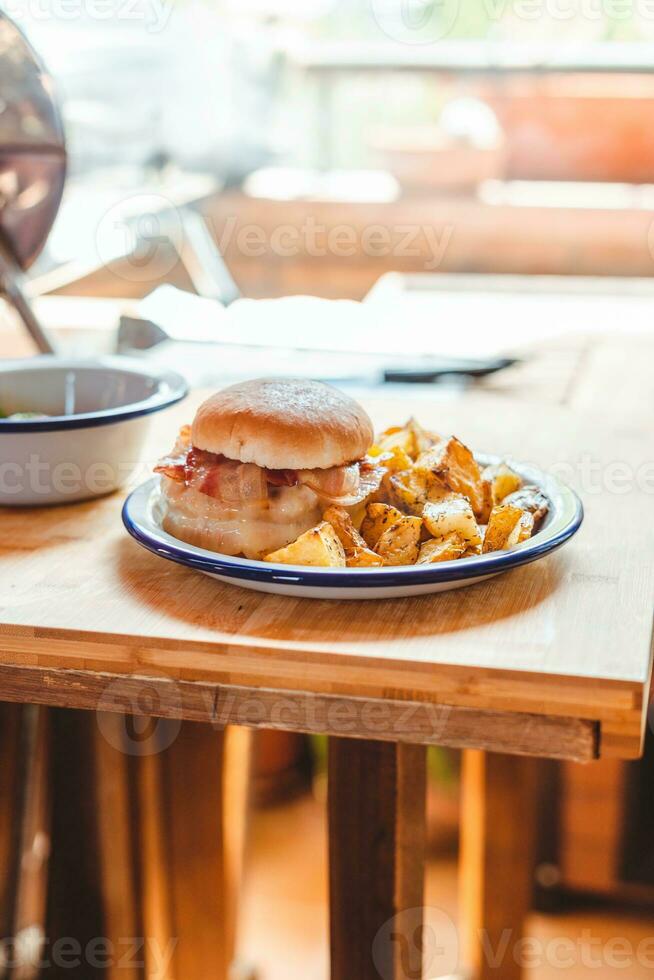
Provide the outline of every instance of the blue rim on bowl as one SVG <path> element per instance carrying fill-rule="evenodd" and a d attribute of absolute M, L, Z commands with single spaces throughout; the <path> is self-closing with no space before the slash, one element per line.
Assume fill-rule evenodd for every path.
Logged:
<path fill-rule="evenodd" d="M 153 477 L 133 491 L 126 500 L 122 510 L 123 523 L 131 536 L 145 548 L 156 555 L 204 572 L 242 580 L 337 588 L 362 588 L 449 582 L 492 575 L 530 563 L 558 549 L 574 535 L 583 522 L 583 506 L 577 494 L 561 482 L 529 467 L 522 467 L 522 472 L 544 489 L 552 505 L 552 510 L 541 529 L 528 541 L 510 550 L 439 563 L 419 566 L 394 566 L 383 568 L 324 568 L 284 565 L 228 556 L 198 548 L 175 538 L 162 529 L 153 512 L 159 493 L 160 477 Z M 479 460 L 498 461 L 495 457 L 483 456 Z"/>
<path fill-rule="evenodd" d="M 40 419 L 0 419 L 0 433 L 32 433 L 86 428 L 120 422 L 157 412 L 178 403 L 187 396 L 189 389 L 187 382 L 180 374 L 134 358 L 119 356 L 106 356 L 85 360 L 69 359 L 47 354 L 38 357 L 4 361 L 0 365 L 0 374 L 7 372 L 60 370 L 100 369 L 115 370 L 142 376 L 157 382 L 156 390 L 144 399 L 115 407 L 76 414 L 50 416 Z"/>

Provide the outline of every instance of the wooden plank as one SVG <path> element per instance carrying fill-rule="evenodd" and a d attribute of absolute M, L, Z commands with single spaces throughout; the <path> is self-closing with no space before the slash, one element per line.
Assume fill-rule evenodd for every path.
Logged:
<path fill-rule="evenodd" d="M 116 953 L 109 961 L 106 971 L 106 980 L 141 980 L 141 969 L 135 965 L 136 958 L 129 953 L 125 946 L 125 940 L 143 935 L 139 898 L 139 886 L 136 863 L 136 849 L 133 831 L 134 819 L 131 791 L 130 770 L 131 757 L 127 753 L 124 716 L 109 712 L 98 712 L 91 733 L 94 751 L 94 781 L 96 805 L 96 833 L 98 865 L 104 932 Z"/>
<path fill-rule="evenodd" d="M 465 927 L 465 956 L 476 980 L 490 980 L 499 976 L 504 980 L 521 980 L 523 974 L 520 957 L 520 942 L 524 936 L 526 917 L 530 908 L 533 879 L 533 855 L 537 789 L 534 760 L 473 751 L 464 753 L 460 873 L 460 886 L 462 917 Z"/>
<path fill-rule="evenodd" d="M 1 705 L 0 713 L 0 939 L 9 939 L 17 972 L 23 980 L 33 980 L 38 972 L 36 965 L 41 957 L 46 931 L 46 896 L 48 863 L 50 844 L 49 709 L 35 705 L 17 706 Z"/>
<path fill-rule="evenodd" d="M 248 731 L 145 716 L 137 717 L 102 711 L 95 735 L 95 772 L 101 896 L 106 935 L 117 952 L 109 967 L 109 978 L 155 976 L 161 980 L 200 975 L 210 980 L 226 980 L 234 956 L 238 897 L 240 889 L 249 780 L 250 736 Z M 130 936 L 144 938 L 142 946 L 130 950 Z"/>
<path fill-rule="evenodd" d="M 51 815 L 50 756 L 50 711 L 42 706 L 28 705 L 24 711 L 25 740 L 23 805 L 20 822 L 20 838 L 17 856 L 19 869 L 17 878 L 13 933 L 18 953 L 20 980 L 35 980 L 39 973 L 38 964 L 46 937 L 46 901 L 48 882 L 48 863 L 50 852 Z"/>
<path fill-rule="evenodd" d="M 226 947 L 230 954 L 230 964 L 234 967 L 233 960 L 237 950 L 239 906 L 243 882 L 245 851 L 250 802 L 253 741 L 251 729 L 229 724 L 225 729 L 223 749 L 222 840 L 223 882 Z"/>
<path fill-rule="evenodd" d="M 561 777 L 559 862 L 563 886 L 584 891 L 611 891 L 617 886 L 620 875 L 621 845 L 623 833 L 625 802 L 625 790 L 627 775 L 625 762 L 615 759 L 603 759 L 595 765 L 583 767 L 562 765 Z M 601 813 L 601 820 L 596 819 Z"/>
<path fill-rule="evenodd" d="M 414 937 L 422 935 L 425 822 L 425 751 L 423 747 L 333 738 L 329 742 L 328 789 L 329 799 L 330 932 L 332 980 L 379 980 L 403 980 L 407 975 L 418 980 L 422 975 L 422 944 Z"/>
<path fill-rule="evenodd" d="M 204 722 L 220 727 L 228 724 L 249 727 L 423 744 L 434 744 L 457 748 L 479 747 L 495 751 L 588 762 L 598 756 L 600 737 L 598 722 L 572 717 L 482 710 L 426 701 L 345 697 L 298 692 L 243 688 L 146 676 L 128 676 L 67 670 L 46 670 L 39 668 L 19 668 L 0 665 L 2 697 L 10 700 L 28 698 L 33 702 L 95 710 L 101 705 L 104 711 L 133 715 L 141 710 L 162 717 Z"/>
<path fill-rule="evenodd" d="M 647 245 L 651 214 L 646 208 L 580 208 L 540 206 L 537 200 L 517 207 L 506 200 L 490 205 L 466 196 L 405 195 L 395 202 L 341 202 L 316 200 L 266 201 L 234 191 L 212 199 L 201 208 L 218 240 L 224 241 L 223 257 L 248 296 L 283 295 L 283 287 L 293 285 L 289 292 L 306 293 L 308 280 L 319 295 L 361 298 L 385 272 L 421 273 L 427 270 L 442 273 L 526 274 L 569 275 L 571 248 L 575 256 L 575 274 L 593 276 L 651 276 L 651 256 Z M 368 228 L 382 224 L 388 232 L 388 246 L 372 257 L 362 248 L 345 262 L 342 256 L 332 254 L 326 244 L 331 230 L 346 224 L 362 243 Z M 279 224 L 305 228 L 308 220 L 318 229 L 317 250 L 315 238 L 298 234 L 292 257 L 280 255 L 269 245 Z M 254 261 L 239 250 L 242 229 L 252 224 L 262 229 L 266 255 Z M 400 247 L 403 229 L 414 228 L 416 233 L 410 247 Z M 100 275 L 95 282 L 104 288 Z"/>
<path fill-rule="evenodd" d="M 370 398 L 368 405 L 379 427 L 413 412 L 428 426 L 457 433 L 475 448 L 512 454 L 554 469 L 579 487 L 587 505 L 585 525 L 572 543 L 555 556 L 468 589 L 408 600 L 388 600 L 382 603 L 332 603 L 264 595 L 221 584 L 150 555 L 127 538 L 119 522 L 120 495 L 54 513 L 51 509 L 0 513 L 0 660 L 6 663 L 131 674 L 147 671 L 180 679 L 256 688 L 307 690 L 322 694 L 432 701 L 485 710 L 567 716 L 602 722 L 602 752 L 630 757 L 640 751 L 651 662 L 654 533 L 649 520 L 651 496 L 647 489 L 648 443 L 638 426 L 612 433 L 611 426 L 553 406 L 539 411 L 537 426 L 520 401 L 473 393 L 458 401 L 433 403 Z M 168 444 L 177 422 L 193 414 L 192 403 L 158 421 L 149 451 L 153 457 Z M 627 467 L 627 493 L 613 493 L 615 460 Z M 622 519 L 615 520 L 617 501 Z"/>
<path fill-rule="evenodd" d="M 116 955 L 122 958 L 126 951 L 125 945 L 112 950 L 102 943 L 105 927 L 96 832 L 97 801 L 94 789 L 94 732 L 96 717 L 90 713 L 57 709 L 50 712 L 51 739 L 50 743 L 52 782 L 52 846 L 49 869 L 47 924 L 46 932 L 49 942 L 44 955 L 46 963 L 43 974 L 56 980 L 78 977 L 89 980 L 106 976 L 99 963 Z"/>
<path fill-rule="evenodd" d="M 17 857 L 19 846 L 21 802 L 21 776 L 22 766 L 21 719 L 25 711 L 21 705 L 0 704 L 0 912 L 0 939 L 13 935 L 18 866 Z"/>
<path fill-rule="evenodd" d="M 163 677 L 179 682 L 211 683 L 224 688 L 243 687 L 256 699 L 259 686 L 253 691 L 255 679 L 260 677 L 260 667 L 255 660 L 266 655 L 267 675 L 259 684 L 284 694 L 302 691 L 318 694 L 353 696 L 376 699 L 392 698 L 458 705 L 496 711 L 518 711 L 603 720 L 605 729 L 614 724 L 613 737 L 638 735 L 644 718 L 642 690 L 631 683 L 595 680 L 590 701 L 581 689 L 588 686 L 588 678 L 570 677 L 551 678 L 545 690 L 533 682 L 541 676 L 528 671 L 504 672 L 452 666 L 442 671 L 415 664 L 412 670 L 394 668 L 381 658 L 368 661 L 364 672 L 359 664 L 339 655 L 340 670 L 338 680 L 332 680 L 334 663 L 317 656 L 312 670 L 300 677 L 283 672 L 288 653 L 277 655 L 262 648 L 230 651 L 231 671 L 222 669 L 222 651 L 205 644 L 203 650 L 195 648 L 195 667 L 185 666 L 184 656 L 178 650 L 135 638 L 123 647 L 95 648 L 93 667 L 83 655 L 81 642 L 50 640 L 50 647 L 58 651 L 58 667 L 39 668 L 40 655 L 12 657 L 10 641 L 4 640 L 0 669 L 4 671 L 7 684 L 6 700 L 21 700 L 21 688 L 34 689 L 29 669 L 43 669 L 48 687 L 36 700 L 65 696 L 58 678 L 78 675 L 80 686 L 95 689 L 99 699 L 103 682 L 113 677 L 135 677 L 139 683 Z M 154 657 L 168 663 L 167 673 L 149 663 Z M 113 688 L 108 688 L 100 703 L 114 698 Z M 84 695 L 75 689 L 68 694 L 71 700 Z"/>
<path fill-rule="evenodd" d="M 173 871 L 167 817 L 167 807 L 165 761 L 162 753 L 154 749 L 135 760 L 137 769 L 138 856 L 141 885 L 140 903 L 145 941 L 144 953 L 146 976 L 154 972 L 163 980 L 174 980 L 173 959 L 174 946 L 178 937 L 174 920 L 173 889 Z"/>
<path fill-rule="evenodd" d="M 182 977 L 202 975 L 207 980 L 225 980 L 234 957 L 236 930 L 236 905 L 240 882 L 249 750 L 249 740 L 238 730 L 215 731 L 208 725 L 185 723 L 181 728 L 178 736 L 165 754 L 166 796 L 170 836 L 170 884 L 175 921 L 174 961 L 176 976 Z"/>

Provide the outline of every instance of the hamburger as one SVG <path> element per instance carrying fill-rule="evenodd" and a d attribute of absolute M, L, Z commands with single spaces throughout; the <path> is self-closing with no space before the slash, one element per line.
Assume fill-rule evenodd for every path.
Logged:
<path fill-rule="evenodd" d="M 159 461 L 154 471 L 162 475 L 163 528 L 170 534 L 195 546 L 233 556 L 257 558 L 285 546 L 321 521 L 323 509 L 334 504 L 347 508 L 354 507 L 378 489 L 384 472 L 366 455 L 374 436 L 371 420 L 360 405 L 344 393 L 324 383 L 295 379 L 263 378 L 233 385 L 211 396 L 199 408 L 191 426 L 183 426 L 171 454 Z"/>

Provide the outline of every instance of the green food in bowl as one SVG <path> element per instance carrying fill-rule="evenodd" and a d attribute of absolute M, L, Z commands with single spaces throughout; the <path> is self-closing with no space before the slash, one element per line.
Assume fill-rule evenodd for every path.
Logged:
<path fill-rule="evenodd" d="M 43 413 L 33 412 L 18 412 L 8 415 L 1 410 L 0 411 L 0 418 L 19 421 L 20 420 L 26 420 L 43 419 L 51 417 Z"/>
<path fill-rule="evenodd" d="M 51 417 L 43 413 L 33 412 L 16 412 L 7 417 L 11 420 L 26 420 L 43 419 Z"/>

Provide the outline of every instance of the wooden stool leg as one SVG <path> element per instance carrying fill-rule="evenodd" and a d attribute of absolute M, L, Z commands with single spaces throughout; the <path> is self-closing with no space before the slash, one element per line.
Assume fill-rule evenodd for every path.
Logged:
<path fill-rule="evenodd" d="M 21 705 L 7 704 L 0 704 L 0 940 L 12 937 L 14 929 L 14 908 L 16 900 L 17 878 L 18 868 L 16 858 L 20 844 L 21 782 L 21 721 L 23 709 Z"/>
<path fill-rule="evenodd" d="M 45 934 L 47 878 L 50 834 L 49 709 L 32 705 L 0 705 L 0 938 L 10 939 L 9 958 L 20 980 L 31 980 L 38 975 Z M 0 975 L 3 971 L 5 951 L 0 956 Z"/>
<path fill-rule="evenodd" d="M 169 826 L 171 899 L 174 912 L 175 958 L 175 978 L 202 977 L 206 980 L 222 980 L 227 977 L 234 958 L 236 935 L 236 911 L 241 872 L 250 749 L 250 731 L 231 727 L 219 732 L 205 724 L 183 723 L 177 738 L 162 756 Z"/>
<path fill-rule="evenodd" d="M 128 948 L 119 948 L 120 941 L 144 935 L 138 904 L 138 878 L 134 852 L 132 800 L 130 781 L 130 757 L 125 751 L 123 743 L 125 719 L 117 714 L 103 713 L 101 730 L 90 715 L 89 720 L 93 725 L 95 794 L 97 819 L 96 829 L 99 878 L 99 890 L 102 896 L 104 931 L 114 950 L 106 970 L 106 980 L 140 980 L 142 974 L 137 964 L 140 957 L 130 955 Z"/>
<path fill-rule="evenodd" d="M 425 747 L 357 739 L 330 738 L 328 780 L 329 808 L 331 980 L 419 980 L 422 976 L 422 925 L 424 878 L 425 807 Z"/>
<path fill-rule="evenodd" d="M 149 720 L 137 719 L 133 723 L 141 729 L 139 741 L 127 737 L 128 718 L 103 714 L 95 738 L 97 796 L 103 810 L 99 817 L 99 842 L 104 914 L 108 935 L 116 946 L 124 936 L 144 937 L 140 948 L 132 958 L 125 949 L 122 962 L 116 966 L 116 979 L 142 976 L 131 963 L 144 962 L 146 980 L 171 980 L 199 976 L 206 980 L 226 980 L 234 956 L 236 929 L 236 907 L 240 882 L 249 779 L 250 731 L 232 727 L 220 731 L 205 724 L 150 719 L 151 732 L 142 730 Z M 148 748 L 141 754 L 134 754 L 140 744 Z"/>
<path fill-rule="evenodd" d="M 531 903 L 537 785 L 535 759 L 468 750 L 464 753 L 460 873 L 460 893 L 468 963 L 476 980 L 519 980 L 522 976 L 520 961 L 520 942 Z"/>

